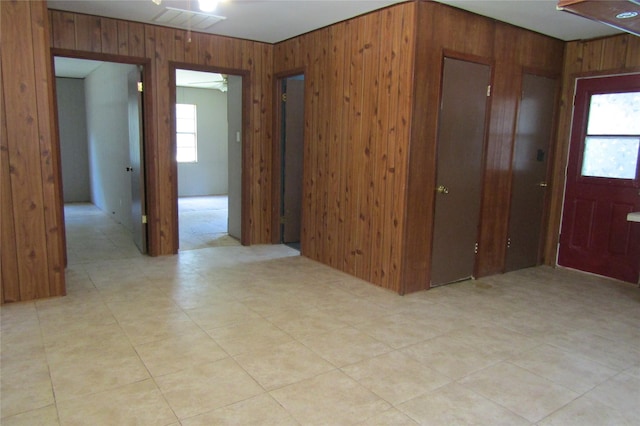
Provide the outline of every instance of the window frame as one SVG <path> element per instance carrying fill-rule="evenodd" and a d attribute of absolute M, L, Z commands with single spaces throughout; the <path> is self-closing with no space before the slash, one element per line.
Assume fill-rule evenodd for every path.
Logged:
<path fill-rule="evenodd" d="M 198 127 L 197 112 L 197 105 L 192 103 L 176 103 L 176 148 L 175 159 L 178 164 L 193 164 L 198 163 L 198 140 L 197 131 Z M 193 121 L 193 132 L 179 131 L 178 120 L 185 119 L 180 117 L 178 113 L 178 106 L 190 106 L 193 112 L 192 117 L 186 118 Z M 179 145 L 179 135 L 193 135 L 193 145 L 185 148 L 193 149 L 193 160 L 181 160 L 178 153 L 180 149 Z"/>

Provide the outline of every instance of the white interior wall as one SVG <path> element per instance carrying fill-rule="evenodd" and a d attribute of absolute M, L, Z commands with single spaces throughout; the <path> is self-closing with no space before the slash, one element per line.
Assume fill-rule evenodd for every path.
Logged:
<path fill-rule="evenodd" d="M 197 127 L 198 161 L 194 163 L 178 163 L 178 196 L 224 195 L 228 193 L 227 104 L 227 95 L 219 90 L 176 87 L 176 103 L 196 104 L 197 116 Z"/>
<path fill-rule="evenodd" d="M 111 215 L 128 229 L 132 229 L 131 208 L 131 185 L 130 174 L 126 170 L 129 160 L 128 96 L 127 81 L 128 73 L 136 68 L 132 65 L 111 63 L 105 63 L 85 78 L 85 94 L 89 167 L 91 178 L 91 200 L 97 207 Z"/>
<path fill-rule="evenodd" d="M 65 203 L 76 202 L 90 202 L 91 198 L 88 156 L 87 131 L 85 108 L 85 101 L 84 80 L 75 78 L 56 78 L 56 88 L 58 112 L 59 135 L 61 151 L 63 191 L 63 199 Z"/>

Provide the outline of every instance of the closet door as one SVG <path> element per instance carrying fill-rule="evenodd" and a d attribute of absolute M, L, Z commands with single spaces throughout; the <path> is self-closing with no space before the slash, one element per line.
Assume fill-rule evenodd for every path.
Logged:
<path fill-rule="evenodd" d="M 542 228 L 547 186 L 548 154 L 552 133 L 557 85 L 557 80 L 546 77 L 525 73 L 523 79 L 516 134 L 514 144 L 514 154 L 512 170 L 512 191 L 510 212 L 508 248 L 505 263 L 505 272 L 538 265 L 540 261 L 540 250 L 542 243 Z"/>
<path fill-rule="evenodd" d="M 462 280 L 473 276 L 475 265 L 482 185 L 482 174 L 486 119 L 491 71 L 488 65 L 450 58 L 444 58 L 443 82 L 437 146 L 437 177 L 431 279 L 431 287 Z"/>

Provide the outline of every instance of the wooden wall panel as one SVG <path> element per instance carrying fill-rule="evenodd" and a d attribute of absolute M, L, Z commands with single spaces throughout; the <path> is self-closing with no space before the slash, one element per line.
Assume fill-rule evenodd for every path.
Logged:
<path fill-rule="evenodd" d="M 76 41 L 75 24 L 75 14 L 66 12 L 60 12 L 51 16 L 51 44 L 53 47 L 60 48 L 67 46 L 75 46 Z"/>
<path fill-rule="evenodd" d="M 76 45 L 77 50 L 94 52 L 98 53 L 102 53 L 102 41 L 101 18 L 94 16 L 77 14 L 74 21 L 75 25 Z"/>
<path fill-rule="evenodd" d="M 32 33 L 32 39 L 34 47 L 34 67 L 41 74 L 35 78 L 35 85 L 39 139 L 41 172 L 43 188 L 43 200 L 45 224 L 49 281 L 49 288 L 48 295 L 65 295 L 64 269 L 66 265 L 65 229 L 61 187 L 56 183 L 62 180 L 60 149 L 58 141 L 58 134 L 57 125 L 54 121 L 55 114 L 51 114 L 55 107 L 55 96 L 53 83 L 46 77 L 53 75 L 52 60 L 48 52 L 49 44 L 49 21 L 46 7 L 40 4 L 35 4 L 31 9 Z"/>
<path fill-rule="evenodd" d="M 405 201 L 405 184 L 402 171 L 408 150 L 411 104 L 412 70 L 415 33 L 415 3 L 406 3 L 378 11 L 277 44 L 274 50 L 274 72 L 281 74 L 305 68 L 305 136 L 302 235 L 302 251 L 304 255 L 386 288 L 399 292 L 403 209 Z"/>
<path fill-rule="evenodd" d="M 0 83 L 0 108 L 3 112 L 0 116 L 0 241 L 2 245 L 0 252 L 0 276 L 1 280 L 0 291 L 0 303 L 20 300 L 20 282 L 19 277 L 14 215 L 13 216 L 13 205 L 10 168 L 6 115 L 6 98 L 4 94 L 4 85 Z M 0 61 L 0 81 L 4 81 L 5 77 L 2 71 L 2 61 Z M 2 46 L 0 46 L 0 57 L 2 57 Z"/>
<path fill-rule="evenodd" d="M 2 39 L 12 42 L 3 44 L 2 65 L 3 102 L 11 102 L 12 109 L 3 108 L 2 181 L 2 245 L 15 250 L 3 251 L 2 257 L 3 301 L 13 301 L 64 294 L 64 226 L 60 185 L 59 152 L 56 131 L 50 47 L 69 55 L 94 59 L 120 57 L 123 62 L 144 63 L 146 83 L 152 90 L 145 92 L 147 187 L 149 226 L 149 251 L 152 256 L 177 252 L 176 175 L 170 129 L 170 64 L 175 61 L 198 66 L 204 65 L 237 71 L 246 77 L 250 101 L 244 138 L 246 168 L 250 176 L 247 197 L 255 208 L 242 214 L 251 225 L 243 239 L 244 243 L 268 243 L 271 237 L 271 200 L 268 188 L 271 184 L 271 117 L 273 45 L 193 33 L 190 41 L 184 31 L 118 20 L 51 10 L 47 11 L 45 2 L 27 2 L 11 1 L 2 3 Z"/>
<path fill-rule="evenodd" d="M 569 148 L 575 82 L 576 78 L 597 75 L 620 74 L 632 72 L 640 72 L 640 37 L 629 34 L 623 34 L 616 36 L 586 41 L 575 41 L 566 43 L 562 76 L 562 84 L 557 135 L 557 143 L 555 147 L 551 187 L 550 215 L 545 247 L 545 264 L 555 266 L 558 247 L 563 201 L 565 175 Z"/>
<path fill-rule="evenodd" d="M 36 1 L 30 2 L 11 1 L 3 3 L 0 13 L 1 38 L 5 40 L 1 57 L 3 104 L 12 106 L 2 109 L 3 136 L 2 149 L 3 174 L 2 193 L 3 206 L 2 213 L 2 288 L 3 302 L 27 300 L 64 294 L 64 257 L 61 244 L 64 231 L 62 220 L 62 204 L 56 185 L 59 174 L 58 152 L 54 144 L 54 132 L 51 120 L 51 110 L 53 103 L 53 92 L 49 82 L 51 65 L 48 49 L 50 42 L 50 31 L 45 2 Z M 4 249 L 12 250 L 5 254 Z"/>

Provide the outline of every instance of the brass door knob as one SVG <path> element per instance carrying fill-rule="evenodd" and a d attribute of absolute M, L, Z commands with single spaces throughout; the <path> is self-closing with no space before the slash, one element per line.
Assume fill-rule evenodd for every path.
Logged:
<path fill-rule="evenodd" d="M 436 192 L 441 194 L 445 194 L 445 195 L 449 193 L 449 192 L 448 188 L 443 185 L 440 185 L 436 188 Z"/>

